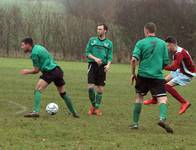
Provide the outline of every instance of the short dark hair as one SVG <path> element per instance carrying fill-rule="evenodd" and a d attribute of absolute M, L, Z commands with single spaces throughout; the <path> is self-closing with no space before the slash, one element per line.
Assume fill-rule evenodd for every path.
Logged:
<path fill-rule="evenodd" d="M 156 24 L 152 22 L 150 22 L 146 24 L 145 25 L 144 27 L 151 33 L 155 33 L 157 30 Z"/>
<path fill-rule="evenodd" d="M 102 23 L 103 24 L 98 24 L 97 27 L 99 26 L 103 26 L 104 28 L 104 30 L 108 31 L 108 26 L 106 24 Z"/>
<path fill-rule="evenodd" d="M 30 37 L 26 37 L 28 38 L 25 38 L 20 42 L 31 45 L 32 47 L 34 43 L 32 38 Z"/>
<path fill-rule="evenodd" d="M 165 42 L 170 43 L 177 44 L 177 42 L 176 38 L 172 36 L 168 36 L 165 40 Z"/>

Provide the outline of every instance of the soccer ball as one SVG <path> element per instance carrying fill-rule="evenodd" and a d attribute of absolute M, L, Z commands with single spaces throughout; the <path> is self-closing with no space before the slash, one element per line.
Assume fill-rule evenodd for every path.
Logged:
<path fill-rule="evenodd" d="M 46 112 L 50 115 L 55 115 L 58 111 L 58 105 L 55 103 L 49 103 L 46 107 Z"/>

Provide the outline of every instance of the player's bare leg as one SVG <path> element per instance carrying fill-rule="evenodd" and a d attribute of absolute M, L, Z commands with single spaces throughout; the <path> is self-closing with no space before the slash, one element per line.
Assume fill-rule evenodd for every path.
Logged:
<path fill-rule="evenodd" d="M 133 116 L 133 124 L 130 125 L 129 128 L 134 129 L 138 129 L 139 125 L 139 121 L 140 115 L 142 109 L 143 97 L 141 94 L 137 94 L 136 96 L 136 100 L 134 105 Z"/>
<path fill-rule="evenodd" d="M 170 74 L 168 74 L 165 78 L 165 82 L 167 83 L 173 79 L 172 75 Z"/>
<path fill-rule="evenodd" d="M 159 120 L 158 125 L 166 130 L 166 132 L 171 133 L 173 133 L 173 129 L 166 123 L 167 113 L 167 104 L 166 106 L 167 102 L 167 96 L 162 96 L 164 97 L 157 97 L 157 98 L 159 102 L 160 116 L 160 122 Z"/>
<path fill-rule="evenodd" d="M 34 94 L 34 107 L 33 112 L 28 113 L 23 116 L 25 117 L 39 117 L 39 114 L 41 102 L 41 93 L 47 88 L 48 84 L 47 82 L 42 79 L 39 79 L 36 85 L 35 91 Z"/>
<path fill-rule="evenodd" d="M 88 115 L 92 115 L 96 113 L 94 113 L 95 110 L 96 98 L 95 85 L 93 84 L 88 84 L 88 90 L 89 98 L 91 103 L 91 107 L 89 108 Z"/>
<path fill-rule="evenodd" d="M 70 97 L 70 95 L 69 97 L 65 90 L 65 86 L 63 85 L 58 87 L 57 88 L 57 89 L 59 93 L 60 97 L 61 96 L 68 108 L 70 113 L 74 116 L 72 117 L 79 118 L 79 116 L 76 112 L 73 106 L 72 101 Z"/>

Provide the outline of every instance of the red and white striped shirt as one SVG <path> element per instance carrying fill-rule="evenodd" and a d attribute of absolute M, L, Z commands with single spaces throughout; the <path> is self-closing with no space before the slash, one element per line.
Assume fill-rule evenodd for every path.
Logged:
<path fill-rule="evenodd" d="M 177 51 L 174 55 L 173 57 L 173 61 L 171 65 L 166 66 L 164 69 L 167 70 L 172 71 L 176 71 L 178 68 L 180 71 L 180 72 L 190 77 L 196 76 L 196 68 L 194 63 L 190 55 L 187 50 L 183 49 L 185 48 L 177 47 Z"/>

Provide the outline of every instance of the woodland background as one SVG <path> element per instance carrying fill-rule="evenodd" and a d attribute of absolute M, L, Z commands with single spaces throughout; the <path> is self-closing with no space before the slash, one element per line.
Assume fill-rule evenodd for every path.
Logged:
<path fill-rule="evenodd" d="M 84 51 L 87 43 L 90 36 L 96 35 L 96 25 L 99 23 L 106 23 L 109 27 L 108 37 L 113 41 L 114 47 L 114 62 L 124 63 L 129 61 L 130 53 L 134 46 L 135 42 L 143 37 L 143 28 L 144 24 L 150 21 L 155 22 L 158 27 L 158 36 L 164 38 L 170 35 L 176 36 L 181 46 L 186 48 L 195 59 L 196 55 L 196 0 L 0 0 L 0 57 L 25 57 L 20 47 L 20 43 L 21 39 L 27 36 L 33 37 L 36 42 L 45 45 L 54 55 L 57 59 L 66 60 L 73 60 L 78 61 L 84 57 Z"/>

